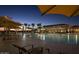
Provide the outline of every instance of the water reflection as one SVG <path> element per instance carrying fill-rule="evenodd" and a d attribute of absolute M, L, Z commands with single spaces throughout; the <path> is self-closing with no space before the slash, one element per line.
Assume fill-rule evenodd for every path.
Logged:
<path fill-rule="evenodd" d="M 48 43 L 53 43 L 58 44 L 56 43 L 63 44 L 76 44 L 77 46 L 78 42 L 78 36 L 79 34 L 73 34 L 70 33 L 66 34 L 39 34 L 36 36 L 42 40 L 44 40 Z"/>
<path fill-rule="evenodd" d="M 22 40 L 25 40 L 26 38 L 26 34 L 23 34 L 23 36 Z"/>
<path fill-rule="evenodd" d="M 47 43 L 49 43 L 54 44 L 52 43 L 59 44 L 74 44 L 78 45 L 79 43 L 78 39 L 79 40 L 78 36 L 79 38 L 79 34 L 70 33 L 62 34 L 55 34 L 57 33 L 53 34 L 52 33 L 50 34 L 47 33 L 47 34 L 42 33 L 44 34 L 40 34 L 36 33 L 38 34 L 33 33 L 35 34 L 25 33 L 21 34 L 23 33 L 18 33 L 17 35 L 13 35 L 7 36 L 8 37 L 10 37 L 8 39 L 14 39 L 12 40 L 16 39 L 21 40 L 25 42 L 29 39 L 40 39 Z M 4 37 L 7 39 L 6 37 L 5 35 Z M 1 38 L 2 36 L 1 36 L 0 39 L 3 39 Z"/>
<path fill-rule="evenodd" d="M 67 38 L 68 40 L 68 44 L 69 42 L 69 38 L 70 40 L 69 34 L 68 32 Z"/>
<path fill-rule="evenodd" d="M 78 35 L 76 33 L 75 37 L 76 43 L 77 44 L 78 39 Z"/>
<path fill-rule="evenodd" d="M 37 34 L 37 37 L 42 40 L 45 40 L 46 38 L 45 39 L 46 35 L 44 34 Z"/>
<path fill-rule="evenodd" d="M 77 46 L 78 42 L 78 34 L 73 34 L 73 36 L 70 36 L 72 35 L 68 33 L 67 37 L 68 41 L 68 43 L 71 43 L 70 39 L 71 40 L 73 40 L 72 43 L 74 43 L 74 41 Z"/>

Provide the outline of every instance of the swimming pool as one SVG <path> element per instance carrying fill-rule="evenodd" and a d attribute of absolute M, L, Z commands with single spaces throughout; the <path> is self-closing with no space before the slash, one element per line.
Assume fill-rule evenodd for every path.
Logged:
<path fill-rule="evenodd" d="M 51 34 L 36 34 L 37 38 L 38 38 L 45 41 L 46 42 L 50 44 L 68 44 L 75 45 L 79 45 L 79 34 L 77 33 L 71 33 L 59 34 L 57 33 L 53 34 L 49 33 Z"/>

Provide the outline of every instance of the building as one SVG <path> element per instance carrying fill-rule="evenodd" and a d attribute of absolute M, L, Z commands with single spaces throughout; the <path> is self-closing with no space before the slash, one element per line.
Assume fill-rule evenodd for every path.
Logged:
<path fill-rule="evenodd" d="M 22 26 L 18 26 L 20 27 L 19 31 L 22 31 L 31 32 L 32 30 L 33 29 L 24 25 L 20 25 Z"/>
<path fill-rule="evenodd" d="M 55 33 L 61 33 L 59 32 L 64 33 L 69 32 L 70 25 L 66 24 L 56 24 L 54 25 L 45 25 L 44 27 L 46 32 Z"/>
<path fill-rule="evenodd" d="M 79 33 L 79 25 L 73 25 L 70 29 L 70 31 L 74 33 L 75 31 L 75 33 Z"/>
<path fill-rule="evenodd" d="M 0 31 L 5 31 L 5 28 L 4 27 L 0 27 Z"/>

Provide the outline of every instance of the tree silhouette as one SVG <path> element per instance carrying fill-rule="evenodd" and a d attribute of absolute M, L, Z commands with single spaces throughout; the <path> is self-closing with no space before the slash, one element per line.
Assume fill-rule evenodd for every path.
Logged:
<path fill-rule="evenodd" d="M 33 29 L 34 29 L 35 24 L 33 23 L 31 24 Z"/>
<path fill-rule="evenodd" d="M 28 24 L 26 23 L 24 23 L 25 29 L 26 30 Z"/>
<path fill-rule="evenodd" d="M 35 24 L 34 23 L 30 24 L 32 25 L 32 30 L 34 33 L 34 28 Z"/>
<path fill-rule="evenodd" d="M 41 23 L 38 23 L 37 26 L 39 30 L 40 28 L 40 33 L 41 31 L 41 27 L 42 27 Z"/>

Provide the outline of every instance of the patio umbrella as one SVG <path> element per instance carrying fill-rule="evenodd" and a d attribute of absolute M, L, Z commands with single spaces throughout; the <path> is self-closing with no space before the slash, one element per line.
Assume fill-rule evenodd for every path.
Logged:
<path fill-rule="evenodd" d="M 36 7 L 38 7 L 41 13 L 41 15 L 52 14 L 62 14 L 66 16 L 74 16 L 79 15 L 79 6 L 77 5 L 39 5 Z"/>

